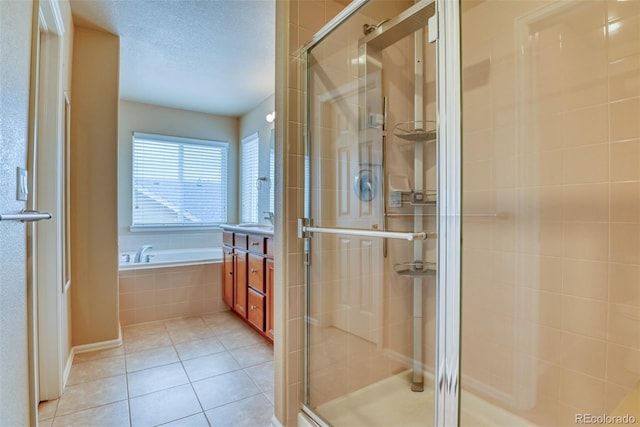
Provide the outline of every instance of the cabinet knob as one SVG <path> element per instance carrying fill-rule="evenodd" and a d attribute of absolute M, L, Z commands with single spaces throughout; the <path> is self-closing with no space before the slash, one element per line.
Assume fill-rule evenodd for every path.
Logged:
<path fill-rule="evenodd" d="M 232 275 L 233 275 L 233 272 L 231 271 L 227 274 Z"/>
<path fill-rule="evenodd" d="M 257 308 L 257 306 L 253 305 L 252 305 L 249 307 L 253 310 L 256 310 Z"/>
<path fill-rule="evenodd" d="M 253 268 L 251 268 L 251 272 L 254 273 L 258 271 L 257 269 Z"/>
<path fill-rule="evenodd" d="M 259 244 L 259 242 L 252 242 L 251 245 L 254 246 L 258 246 Z"/>

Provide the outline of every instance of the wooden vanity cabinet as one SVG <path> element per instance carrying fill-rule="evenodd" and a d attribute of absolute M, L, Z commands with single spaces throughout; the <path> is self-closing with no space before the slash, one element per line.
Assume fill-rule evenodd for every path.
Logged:
<path fill-rule="evenodd" d="M 264 256 L 259 254 L 249 253 L 249 263 L 248 282 L 248 286 L 262 293 L 265 293 L 265 280 L 264 276 L 265 266 L 265 260 Z"/>
<path fill-rule="evenodd" d="M 265 306 L 265 295 L 249 287 L 248 290 L 248 321 L 261 331 L 264 332 L 265 320 L 265 314 L 264 310 Z"/>
<path fill-rule="evenodd" d="M 266 319 L 265 332 L 268 337 L 273 341 L 274 335 L 273 304 L 274 288 L 274 263 L 273 259 L 266 259 L 266 284 L 265 282 L 266 290 L 265 288 L 266 295 Z"/>
<path fill-rule="evenodd" d="M 223 301 L 231 308 L 233 308 L 235 283 L 234 276 L 234 252 L 233 247 L 225 245 L 223 247 L 223 261 L 222 272 L 223 276 L 222 281 L 223 288 L 222 291 Z"/>
<path fill-rule="evenodd" d="M 223 269 L 223 300 L 239 315 L 271 341 L 273 340 L 273 248 L 273 237 L 261 234 L 249 234 L 225 231 L 223 237 L 224 246 L 223 251 L 224 262 Z M 233 235 L 227 237 L 227 232 Z"/>
<path fill-rule="evenodd" d="M 234 250 L 235 254 L 234 273 L 235 277 L 234 290 L 234 311 L 243 317 L 247 318 L 247 265 L 248 255 L 247 251 L 236 248 Z"/>

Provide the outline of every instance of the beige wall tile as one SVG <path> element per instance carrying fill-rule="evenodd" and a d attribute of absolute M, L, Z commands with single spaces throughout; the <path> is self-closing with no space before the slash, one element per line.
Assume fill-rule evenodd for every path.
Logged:
<path fill-rule="evenodd" d="M 563 341 L 562 353 L 564 354 L 562 365 L 565 369 L 570 369 L 597 378 L 601 380 L 605 380 L 606 366 L 607 346 L 605 341 L 574 334 L 570 333 L 563 333 Z"/>
<path fill-rule="evenodd" d="M 640 283 L 640 266 L 635 264 L 629 264 L 611 263 L 609 272 L 610 276 L 610 292 L 609 297 L 611 303 L 629 305 L 629 306 L 640 307 L 640 286 L 637 285 Z"/>
<path fill-rule="evenodd" d="M 315 33 L 326 23 L 325 16 L 325 4 L 326 2 L 322 0 L 306 0 L 298 2 L 299 12 L 298 19 L 299 25 Z"/>
<path fill-rule="evenodd" d="M 608 263 L 565 259 L 564 264 L 563 290 L 565 294 L 575 296 L 606 301 L 608 296 Z"/>
<path fill-rule="evenodd" d="M 586 108 L 570 111 L 563 115 L 563 146 L 568 147 L 603 143 L 608 141 L 608 105 L 605 103 L 606 99 L 602 99 L 600 105 L 591 106 Z M 606 69 L 604 74 L 603 81 L 606 77 Z"/>
<path fill-rule="evenodd" d="M 613 223 L 610 225 L 611 231 L 610 256 L 611 261 L 615 262 L 640 264 L 640 224 L 636 223 Z"/>
<path fill-rule="evenodd" d="M 609 63 L 609 99 L 612 101 L 625 99 L 640 96 L 640 55 L 634 55 Z"/>
<path fill-rule="evenodd" d="M 568 296 L 562 297 L 562 328 L 567 331 L 602 340 L 606 338 L 607 333 L 606 329 L 607 321 L 607 306 L 606 302 L 583 298 Z"/>
<path fill-rule="evenodd" d="M 638 43 L 638 39 L 640 32 L 640 17 L 635 11 L 635 15 L 624 14 L 621 19 L 615 22 L 616 26 L 608 26 L 608 32 L 609 60 L 611 61 L 640 53 L 640 46 Z"/>
<path fill-rule="evenodd" d="M 564 199 L 563 204 L 565 221 L 578 221 L 603 222 L 609 220 L 609 183 L 602 183 L 600 184 L 574 185 L 568 185 L 564 186 Z"/>
<path fill-rule="evenodd" d="M 533 255 L 521 255 L 519 258 L 521 261 L 519 268 L 520 275 L 523 279 L 517 283 L 517 287 L 527 287 L 559 293 L 562 291 L 563 277 L 563 259 L 555 257 L 548 257 Z"/>
<path fill-rule="evenodd" d="M 640 180 L 640 140 L 631 140 L 633 141 L 618 142 L 610 144 L 611 156 L 611 181 L 619 181 Z"/>
<path fill-rule="evenodd" d="M 640 353 L 640 349 L 610 343 L 608 346 L 608 357 L 606 365 L 607 371 L 607 380 L 625 388 L 633 388 L 640 379 Z"/>
<path fill-rule="evenodd" d="M 568 149 L 563 154 L 563 175 L 565 184 L 574 184 L 597 183 L 606 182 L 609 178 L 609 149 L 608 144 L 593 145 Z"/>
<path fill-rule="evenodd" d="M 609 341 L 623 346 L 631 347 L 636 349 L 640 349 L 640 318 L 637 307 L 620 305 L 621 304 L 609 304 L 608 336 Z"/>
<path fill-rule="evenodd" d="M 537 251 L 540 255 L 547 256 L 562 256 L 563 252 L 563 232 L 566 233 L 565 226 L 561 221 L 548 221 L 543 221 L 537 226 L 532 226 L 524 232 L 532 233 L 531 234 L 534 246 L 530 247 L 526 247 L 527 252 L 535 253 Z M 519 232 L 522 232 L 523 226 Z"/>
<path fill-rule="evenodd" d="M 560 389 L 561 401 L 580 410 L 595 414 L 603 412 L 604 408 L 603 402 L 604 400 L 604 381 L 569 370 L 563 370 L 561 378 L 561 385 Z"/>
<path fill-rule="evenodd" d="M 640 117 L 640 98 L 632 98 L 626 100 L 614 102 L 610 104 L 611 126 L 611 141 L 627 140 L 640 138 L 640 122 L 637 117 Z"/>
<path fill-rule="evenodd" d="M 640 182 L 629 182 L 611 183 L 611 220 L 615 222 L 632 222 L 636 223 L 640 222 Z"/>
<path fill-rule="evenodd" d="M 585 222 L 572 222 L 564 224 L 564 256 L 570 258 L 597 261 L 608 261 L 609 226 L 607 223 Z"/>

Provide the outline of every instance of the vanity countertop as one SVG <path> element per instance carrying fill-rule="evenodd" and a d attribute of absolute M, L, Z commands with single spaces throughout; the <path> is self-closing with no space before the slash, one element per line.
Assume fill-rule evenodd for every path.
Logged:
<path fill-rule="evenodd" d="M 262 234 L 270 236 L 274 236 L 274 231 L 273 226 L 264 224 L 250 223 L 243 223 L 239 224 L 221 224 L 220 227 L 224 230 L 254 234 Z"/>

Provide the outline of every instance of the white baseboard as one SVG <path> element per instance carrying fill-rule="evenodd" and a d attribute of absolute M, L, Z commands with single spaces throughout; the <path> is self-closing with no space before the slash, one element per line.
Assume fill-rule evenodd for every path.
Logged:
<path fill-rule="evenodd" d="M 95 351 L 108 349 L 118 347 L 122 345 L 122 330 L 123 329 L 119 328 L 119 335 L 117 339 L 88 344 L 78 346 L 74 346 L 71 351 L 72 354 L 77 354 Z"/>
<path fill-rule="evenodd" d="M 63 373 L 62 385 L 62 389 L 63 391 L 66 387 L 67 382 L 71 369 L 75 353 L 74 347 L 73 346 L 70 350 L 65 366 Z"/>

